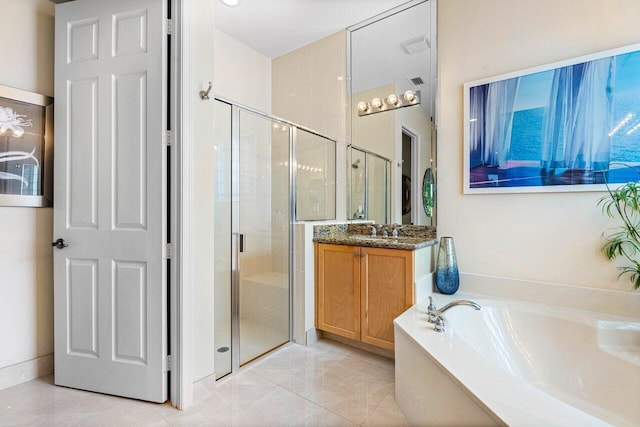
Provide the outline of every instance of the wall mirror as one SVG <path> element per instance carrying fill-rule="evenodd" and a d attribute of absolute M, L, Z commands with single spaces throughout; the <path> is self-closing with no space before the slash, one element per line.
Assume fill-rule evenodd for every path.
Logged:
<path fill-rule="evenodd" d="M 411 2 L 348 28 L 348 64 L 350 87 L 350 136 L 348 157 L 349 161 L 347 176 L 349 200 L 347 218 L 351 220 L 366 219 L 403 224 L 435 225 L 434 181 L 424 184 L 425 176 L 431 177 L 436 174 L 426 174 L 427 170 L 435 171 L 434 113 L 436 56 L 435 47 L 436 6 L 434 0 Z M 365 170 L 359 173 L 362 153 L 367 153 L 378 158 L 389 160 L 390 169 L 385 188 L 380 188 L 380 180 L 374 186 Z M 378 215 L 379 209 L 370 206 L 371 201 L 389 198 L 389 215 Z M 372 192 L 364 192 L 368 186 Z"/>
<path fill-rule="evenodd" d="M 372 220 L 376 223 L 388 223 L 390 218 L 391 199 L 389 190 L 390 186 L 391 161 L 387 159 L 358 147 L 351 146 L 348 150 L 348 157 L 350 164 L 348 173 L 351 184 L 350 192 L 352 219 L 361 220 L 367 219 Z"/>

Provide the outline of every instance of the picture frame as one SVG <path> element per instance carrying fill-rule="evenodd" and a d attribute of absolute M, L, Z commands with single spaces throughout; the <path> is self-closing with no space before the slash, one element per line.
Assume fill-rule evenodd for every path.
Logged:
<path fill-rule="evenodd" d="M 39 94 L 7 86 L 0 85 L 0 206 L 29 207 L 48 207 L 53 205 L 53 98 Z"/>
<path fill-rule="evenodd" d="M 619 184 L 640 179 L 640 78 L 640 43 L 627 46 L 464 83 L 464 159 L 463 194 L 591 191 L 606 191 L 606 183 L 615 187 Z"/>

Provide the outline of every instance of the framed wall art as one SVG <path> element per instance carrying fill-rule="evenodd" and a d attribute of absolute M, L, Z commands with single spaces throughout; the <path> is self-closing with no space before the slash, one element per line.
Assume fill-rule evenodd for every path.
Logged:
<path fill-rule="evenodd" d="M 569 191 L 603 191 L 605 183 L 614 184 L 640 180 L 640 174 L 632 168 L 640 166 L 640 44 L 607 51 L 516 72 L 466 83 L 464 87 L 464 194 Z"/>
<path fill-rule="evenodd" d="M 53 137 L 53 99 L 46 96 L 6 86 L 0 85 L 0 206 L 15 206 L 44 207 L 52 205 L 53 153 L 52 141 Z"/>

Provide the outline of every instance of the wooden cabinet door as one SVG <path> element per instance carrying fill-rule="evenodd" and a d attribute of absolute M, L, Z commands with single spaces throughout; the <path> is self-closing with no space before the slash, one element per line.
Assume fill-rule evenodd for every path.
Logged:
<path fill-rule="evenodd" d="M 394 349 L 394 333 L 393 320 L 414 304 L 413 289 L 414 276 L 413 271 L 413 262 L 414 252 L 394 249 L 368 248 L 362 247 L 361 264 L 361 341 L 380 347 L 392 350 Z"/>
<path fill-rule="evenodd" d="M 316 247 L 317 262 L 316 271 L 317 288 L 316 303 L 316 327 L 321 330 L 333 333 L 353 339 L 360 340 L 360 297 L 361 293 L 360 286 L 360 248 L 351 246 L 319 244 Z"/>

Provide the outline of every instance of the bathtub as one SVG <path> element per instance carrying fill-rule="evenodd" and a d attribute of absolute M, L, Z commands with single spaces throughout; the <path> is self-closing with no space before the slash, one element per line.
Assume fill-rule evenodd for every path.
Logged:
<path fill-rule="evenodd" d="M 427 321 L 425 302 L 416 305 L 395 320 L 396 372 L 396 401 L 413 425 L 486 425 L 639 426 L 640 419 L 640 305 L 627 305 L 627 312 L 623 315 L 560 307 L 537 302 L 495 298 L 491 296 L 460 292 L 454 296 L 434 295 L 435 306 L 440 307 L 454 299 L 470 299 L 483 306 L 479 312 L 465 306 L 455 307 L 444 313 L 445 333 L 436 333 Z M 636 295 L 625 294 L 638 303 Z"/>

